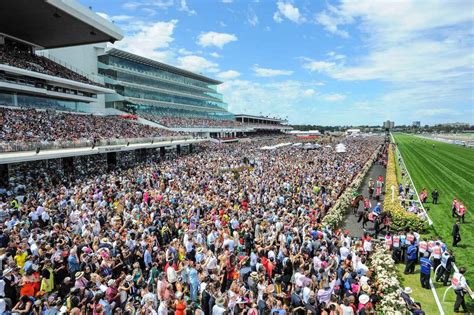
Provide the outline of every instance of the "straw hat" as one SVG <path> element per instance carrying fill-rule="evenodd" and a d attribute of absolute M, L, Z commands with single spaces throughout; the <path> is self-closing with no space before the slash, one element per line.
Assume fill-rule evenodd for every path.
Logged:
<path fill-rule="evenodd" d="M 216 305 L 223 307 L 225 302 L 224 298 L 223 296 L 219 296 L 216 300 L 216 302 L 215 300 Z"/>
<path fill-rule="evenodd" d="M 368 295 L 367 294 L 363 294 L 359 296 L 359 302 L 362 304 L 366 304 L 368 303 L 370 299 Z"/>
<path fill-rule="evenodd" d="M 78 280 L 84 276 L 84 272 L 77 272 L 75 275 L 75 279 Z"/>
<path fill-rule="evenodd" d="M 367 292 L 369 292 L 370 288 L 370 286 L 366 284 L 363 284 L 362 287 L 362 291 Z"/>
<path fill-rule="evenodd" d="M 255 271 L 254 271 L 250 273 L 250 277 L 254 279 L 258 279 L 258 273 Z"/>

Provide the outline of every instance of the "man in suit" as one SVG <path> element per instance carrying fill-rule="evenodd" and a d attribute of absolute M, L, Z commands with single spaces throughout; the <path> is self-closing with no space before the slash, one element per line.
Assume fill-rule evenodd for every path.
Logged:
<path fill-rule="evenodd" d="M 433 204 L 438 204 L 439 193 L 436 188 L 432 193 L 431 196 L 432 194 L 432 198 Z"/>
<path fill-rule="evenodd" d="M 461 241 L 460 228 L 460 223 L 459 218 L 453 226 L 452 231 L 453 243 L 453 247 L 456 247 L 459 242 Z"/>

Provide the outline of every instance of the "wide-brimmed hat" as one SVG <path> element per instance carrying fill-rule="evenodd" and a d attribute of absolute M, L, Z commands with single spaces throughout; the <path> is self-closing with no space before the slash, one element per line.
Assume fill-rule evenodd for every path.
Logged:
<path fill-rule="evenodd" d="M 254 279 L 257 279 L 258 277 L 258 273 L 255 271 L 254 271 L 250 273 L 250 277 Z"/>
<path fill-rule="evenodd" d="M 215 305 L 222 306 L 220 307 L 224 306 L 225 301 L 223 296 L 219 296 L 216 300 L 215 302 L 217 304 Z"/>
<path fill-rule="evenodd" d="M 370 288 L 370 286 L 366 284 L 363 284 L 362 287 L 362 291 L 367 292 L 369 292 Z"/>
<path fill-rule="evenodd" d="M 403 292 L 407 294 L 411 294 L 413 290 L 412 289 L 411 287 L 405 287 L 403 291 Z"/>
<path fill-rule="evenodd" d="M 366 304 L 368 303 L 370 299 L 368 295 L 364 294 L 363 294 L 359 296 L 359 302 L 362 304 Z"/>
<path fill-rule="evenodd" d="M 129 282 L 133 280 L 133 276 L 131 275 L 127 275 L 125 279 L 128 283 Z"/>
<path fill-rule="evenodd" d="M 75 274 L 75 279 L 77 280 L 83 277 L 84 276 L 84 272 L 78 272 L 76 273 Z"/>

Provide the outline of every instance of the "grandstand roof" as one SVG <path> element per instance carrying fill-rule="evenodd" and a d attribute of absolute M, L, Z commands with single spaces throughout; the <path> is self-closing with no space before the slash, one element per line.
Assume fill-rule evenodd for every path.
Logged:
<path fill-rule="evenodd" d="M 2 0 L 0 3 L 0 30 L 3 34 L 28 43 L 40 48 L 54 48 L 88 44 L 103 42 L 114 42 L 123 38 L 121 30 L 112 23 L 96 14 L 92 10 L 81 5 L 74 0 Z"/>
<path fill-rule="evenodd" d="M 140 63 L 163 70 L 168 72 L 187 77 L 208 83 L 217 85 L 223 82 L 192 72 L 169 65 L 147 58 L 130 53 L 116 48 L 113 48 L 105 52 L 109 55 L 115 56 L 120 58 L 127 59 L 131 61 Z"/>

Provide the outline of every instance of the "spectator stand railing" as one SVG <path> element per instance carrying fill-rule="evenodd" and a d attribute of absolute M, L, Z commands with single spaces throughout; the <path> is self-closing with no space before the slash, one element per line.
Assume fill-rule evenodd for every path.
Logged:
<path fill-rule="evenodd" d="M 133 138 L 105 139 L 99 139 L 95 141 L 90 139 L 80 139 L 68 141 L 38 142 L 24 142 L 22 141 L 0 142 L 0 153 L 28 151 L 34 151 L 38 149 L 42 150 L 65 149 L 91 147 L 94 145 L 95 147 L 115 145 L 120 145 L 144 143 L 151 143 L 152 141 L 156 143 L 161 142 L 193 139 L 193 136 L 167 136 L 163 137 Z"/>

